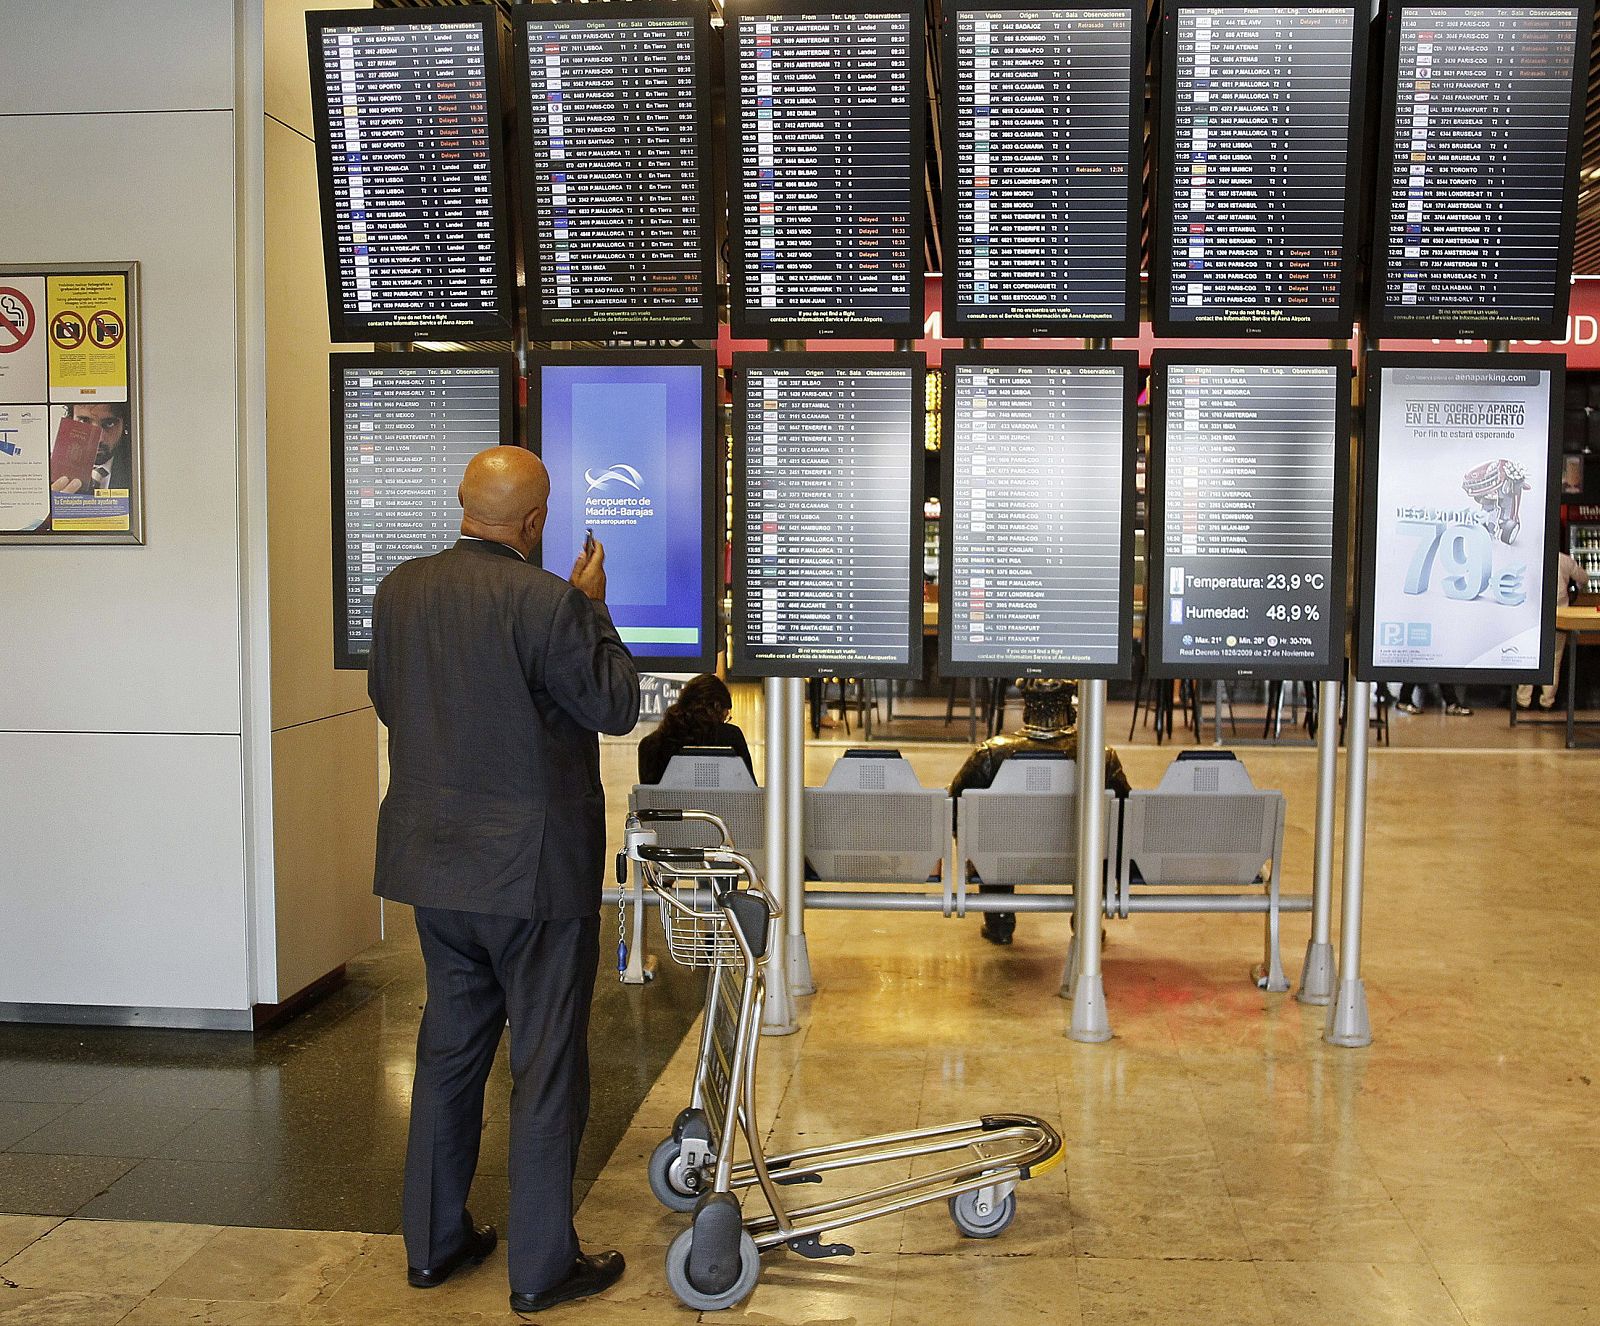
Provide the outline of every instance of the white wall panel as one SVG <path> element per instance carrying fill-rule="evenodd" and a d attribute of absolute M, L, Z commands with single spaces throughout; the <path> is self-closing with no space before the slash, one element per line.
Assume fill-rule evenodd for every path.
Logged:
<path fill-rule="evenodd" d="M 241 1009 L 249 1007 L 245 931 L 240 744 L 237 737 L 0 733 L 0 1003 Z"/>
<path fill-rule="evenodd" d="M 0 4 L 0 115 L 98 111 L 224 109 L 233 107 L 234 77 L 233 56 L 234 0 L 3 0 Z"/>
<path fill-rule="evenodd" d="M 17 262 L 138 260 L 141 264 L 143 434 L 147 547 L 0 547 L 5 629 L 0 630 L 0 730 L 240 733 L 233 131 L 232 112 L 168 114 L 23 116 L 0 121 L 0 179 L 5 180 L 4 259 Z M 130 67 L 129 52 L 119 51 L 115 66 Z"/>

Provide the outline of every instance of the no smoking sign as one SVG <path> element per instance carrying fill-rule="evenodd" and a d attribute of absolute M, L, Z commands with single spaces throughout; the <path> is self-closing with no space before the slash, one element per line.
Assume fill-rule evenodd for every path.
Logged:
<path fill-rule="evenodd" d="M 11 286 L 0 286 L 0 354 L 13 353 L 21 350 L 28 345 L 36 329 L 36 318 L 33 304 L 21 290 Z"/>

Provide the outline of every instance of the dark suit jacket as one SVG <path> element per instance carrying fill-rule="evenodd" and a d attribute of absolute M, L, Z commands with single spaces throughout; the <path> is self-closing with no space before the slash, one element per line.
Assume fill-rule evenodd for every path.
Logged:
<path fill-rule="evenodd" d="M 639 687 L 636 669 L 605 611 L 566 581 L 526 563 L 514 548 L 465 538 L 441 553 L 403 563 L 381 582 L 374 604 L 368 692 L 389 733 L 391 782 L 379 816 L 375 892 L 388 899 L 420 906 L 530 918 L 569 918 L 595 914 L 600 904 L 605 848 L 605 817 L 596 732 L 627 733 L 638 721 Z"/>

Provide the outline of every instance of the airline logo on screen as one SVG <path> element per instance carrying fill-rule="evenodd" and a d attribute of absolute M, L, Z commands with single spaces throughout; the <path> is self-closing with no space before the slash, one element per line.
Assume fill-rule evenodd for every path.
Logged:
<path fill-rule="evenodd" d="M 597 473 L 591 469 L 585 471 L 585 479 L 590 492 L 604 488 L 615 482 L 642 492 L 643 480 L 641 473 L 634 467 L 624 464 L 617 464 Z"/>

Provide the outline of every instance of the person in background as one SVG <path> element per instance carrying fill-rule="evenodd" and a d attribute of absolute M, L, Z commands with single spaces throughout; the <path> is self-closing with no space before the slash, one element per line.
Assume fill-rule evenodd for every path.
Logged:
<path fill-rule="evenodd" d="M 475 1226 L 466 1205 L 480 1154 L 486 1083 L 508 1024 L 510 1030 L 509 1269 L 512 1311 L 531 1314 L 603 1291 L 623 1274 L 620 1252 L 582 1253 L 573 1223 L 573 1179 L 590 1100 L 588 1022 L 597 972 L 606 822 L 597 733 L 626 734 L 636 725 L 640 701 L 639 674 L 605 607 L 604 548 L 591 539 L 566 579 L 530 564 L 547 516 L 550 479 L 540 459 L 528 450 L 504 445 L 481 452 L 468 463 L 460 488 L 461 540 L 440 553 L 403 562 L 381 582 L 375 598 L 368 689 L 378 716 L 388 729 L 391 777 L 378 821 L 375 892 L 413 907 L 425 968 L 427 996 L 418 1038 L 402 1207 L 409 1284 L 431 1290 L 496 1247 L 494 1226 Z"/>
<path fill-rule="evenodd" d="M 728 721 L 732 712 L 732 697 L 725 683 L 713 674 L 700 674 L 686 683 L 678 698 L 664 713 L 656 729 L 640 741 L 638 755 L 640 784 L 659 784 L 672 757 L 687 747 L 728 747 L 737 754 L 754 776 L 751 754 L 742 729 Z"/>
<path fill-rule="evenodd" d="M 1401 683 L 1395 707 L 1398 712 L 1413 716 L 1421 715 L 1427 707 L 1428 687 L 1426 683 Z M 1464 686 L 1441 684 L 1439 688 L 1444 708 L 1444 713 L 1450 716 L 1471 716 L 1473 711 L 1465 703 L 1466 695 Z"/>
<path fill-rule="evenodd" d="M 1573 587 L 1584 593 L 1589 589 L 1589 578 L 1586 569 L 1565 551 L 1559 553 L 1554 588 L 1556 607 L 1569 606 Z M 1557 631 L 1555 635 L 1553 678 L 1549 684 L 1542 687 L 1539 699 L 1540 708 L 1548 710 L 1554 707 L 1560 683 L 1564 657 L 1569 645 L 1569 633 Z M 1531 708 L 1533 701 L 1533 685 L 1517 687 L 1516 702 L 1519 708 Z"/>
<path fill-rule="evenodd" d="M 992 787 L 1001 765 L 1014 754 L 1036 751 L 1055 751 L 1076 759 L 1078 744 L 1075 720 L 1075 689 L 1069 681 L 1032 679 L 1019 683 L 1023 700 L 1022 731 L 992 738 L 977 747 L 958 771 L 949 789 L 959 814 L 959 799 L 964 791 Z M 1002 946 L 1012 943 L 1015 927 L 1015 913 L 985 912 L 982 932 L 985 939 Z M 1125 798 L 1132 789 L 1115 751 L 1107 746 L 1105 757 L 1105 783 L 1119 799 Z M 1009 894 L 1015 891 L 1011 885 L 980 884 L 980 892 Z"/>

